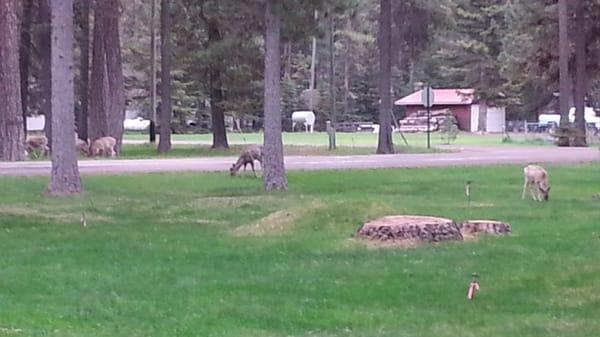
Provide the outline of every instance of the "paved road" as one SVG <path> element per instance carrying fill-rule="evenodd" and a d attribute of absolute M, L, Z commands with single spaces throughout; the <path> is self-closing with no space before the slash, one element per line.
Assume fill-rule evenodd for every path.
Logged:
<path fill-rule="evenodd" d="M 290 156 L 285 158 L 287 170 L 315 170 L 420 167 L 459 166 L 509 164 L 543 163 L 566 164 L 593 162 L 600 162 L 600 151 L 595 148 L 518 147 L 496 147 L 482 148 L 468 147 L 454 153 L 428 154 L 401 154 L 384 156 L 378 155 L 356 156 L 310 156 L 306 157 Z M 155 172 L 215 172 L 228 170 L 236 158 L 228 157 L 218 157 L 214 158 L 127 160 L 89 160 L 79 161 L 80 172 L 87 175 L 148 173 Z M 14 163 L 0 162 L 0 175 L 15 176 L 45 176 L 50 174 L 50 162 L 24 162 Z"/>

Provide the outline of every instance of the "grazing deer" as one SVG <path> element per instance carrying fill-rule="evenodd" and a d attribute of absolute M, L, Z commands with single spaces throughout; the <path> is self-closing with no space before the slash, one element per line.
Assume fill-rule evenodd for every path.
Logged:
<path fill-rule="evenodd" d="M 116 153 L 114 148 L 116 144 L 116 139 L 112 137 L 103 137 L 93 141 L 90 146 L 89 152 L 89 156 L 101 156 L 99 155 L 115 157 Z"/>
<path fill-rule="evenodd" d="M 28 154 L 41 152 L 44 156 L 47 156 L 49 152 L 48 139 L 43 134 L 39 136 L 31 136 L 26 138 L 25 145 L 25 149 Z"/>
<path fill-rule="evenodd" d="M 83 140 L 76 137 L 76 151 L 82 155 L 87 156 L 89 156 L 90 152 L 90 147 L 87 142 Z"/>
<path fill-rule="evenodd" d="M 242 151 L 236 163 L 230 168 L 230 172 L 231 176 L 235 176 L 236 174 L 243 165 L 245 172 L 246 170 L 246 166 L 249 164 L 251 167 L 255 176 L 256 176 L 254 165 L 255 160 L 260 163 L 262 169 L 263 147 L 261 146 L 252 146 Z"/>
<path fill-rule="evenodd" d="M 522 195 L 522 199 L 525 199 L 526 190 L 529 189 L 531 193 L 533 199 L 540 202 L 543 201 L 547 201 L 549 198 L 549 193 L 551 188 L 549 184 L 548 174 L 545 169 L 539 166 L 535 165 L 529 165 L 524 168 L 524 183 Z"/>

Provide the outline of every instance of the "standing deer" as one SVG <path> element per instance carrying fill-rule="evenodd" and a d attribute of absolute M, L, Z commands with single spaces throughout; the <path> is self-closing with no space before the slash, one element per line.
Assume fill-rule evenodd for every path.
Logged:
<path fill-rule="evenodd" d="M 263 147 L 261 146 L 252 146 L 242 151 L 236 163 L 230 168 L 230 172 L 231 176 L 235 176 L 236 174 L 243 165 L 245 172 L 246 170 L 246 166 L 249 164 L 251 167 L 255 176 L 256 176 L 254 165 L 255 160 L 260 163 L 262 169 Z"/>
<path fill-rule="evenodd" d="M 533 199 L 540 202 L 543 201 L 547 201 L 549 198 L 549 193 L 551 188 L 549 184 L 548 174 L 545 169 L 539 166 L 535 165 L 529 165 L 524 168 L 524 183 L 522 195 L 522 199 L 525 199 L 526 190 L 529 189 L 531 193 Z"/>
<path fill-rule="evenodd" d="M 99 155 L 115 157 L 116 153 L 114 148 L 116 144 L 116 139 L 112 137 L 103 137 L 93 141 L 90 145 L 89 156 L 101 156 Z"/>

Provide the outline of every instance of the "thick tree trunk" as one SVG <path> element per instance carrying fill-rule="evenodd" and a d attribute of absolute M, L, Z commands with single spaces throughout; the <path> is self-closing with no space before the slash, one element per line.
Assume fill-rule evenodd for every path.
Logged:
<path fill-rule="evenodd" d="M 29 78 L 31 59 L 31 30 L 32 22 L 33 0 L 23 0 L 23 7 L 21 23 L 21 29 L 20 36 L 21 34 L 20 51 L 20 77 L 21 103 L 23 115 L 23 128 L 26 135 L 27 129 L 26 123 L 28 112 L 29 84 Z"/>
<path fill-rule="evenodd" d="M 157 56 L 156 43 L 155 18 L 156 14 L 156 0 L 151 0 L 151 20 L 150 24 L 151 60 L 150 59 L 151 64 L 150 68 L 151 72 L 150 77 L 150 113 L 149 140 L 153 145 L 156 141 L 156 124 L 157 116 L 156 112 L 157 106 L 157 99 L 156 84 L 157 80 L 156 71 L 156 60 Z"/>
<path fill-rule="evenodd" d="M 90 91 L 90 102 L 89 133 L 92 140 L 106 136 L 114 137 L 117 141 L 117 152 L 120 153 L 123 134 L 123 126 L 125 102 L 124 91 L 124 83 L 122 67 L 119 32 L 119 5 L 118 0 L 97 1 L 94 10 L 94 37 L 92 63 L 92 83 Z"/>
<path fill-rule="evenodd" d="M 274 0 L 266 0 L 265 21 L 266 30 L 265 37 L 265 43 L 266 49 L 265 58 L 264 105 L 265 103 L 264 119 L 265 119 L 263 172 L 264 186 L 265 190 L 269 191 L 278 190 L 286 190 L 288 186 L 285 170 L 283 153 L 281 103 L 280 70 L 280 65 L 281 61 L 280 56 L 280 18 L 274 5 Z"/>
<path fill-rule="evenodd" d="M 223 106 L 222 72 L 219 62 L 211 64 L 209 72 L 210 88 L 211 110 L 212 123 L 213 141 L 212 148 L 217 149 L 225 149 L 229 147 L 228 144 L 225 122 L 225 118 Z M 223 40 L 218 26 L 218 22 L 214 20 L 208 20 L 207 24 L 208 36 L 208 41 L 209 45 L 213 45 Z"/>
<path fill-rule="evenodd" d="M 19 39 L 18 14 L 20 0 L 1 0 L 0 5 L 0 113 L 0 160 L 11 161 L 25 160 L 23 120 L 21 101 L 19 67 Z"/>
<path fill-rule="evenodd" d="M 487 100 L 485 99 L 480 99 L 479 104 L 478 128 L 478 131 L 483 133 L 487 131 L 487 123 L 488 107 Z"/>
<path fill-rule="evenodd" d="M 41 96 L 41 110 L 45 116 L 45 124 L 44 129 L 48 142 L 48 146 L 52 149 L 52 124 L 51 83 L 51 38 L 50 25 L 51 21 L 49 0 L 39 0 L 39 16 L 40 28 L 39 45 L 41 60 L 40 78 Z"/>
<path fill-rule="evenodd" d="M 165 153 L 171 151 L 171 118 L 172 114 L 171 99 L 171 77 L 170 70 L 171 66 L 170 33 L 170 29 L 171 22 L 169 0 L 161 0 L 161 98 L 160 121 L 160 136 L 158 150 L 159 153 Z"/>
<path fill-rule="evenodd" d="M 574 98 L 576 111 L 575 114 L 575 124 L 578 131 L 574 141 L 575 141 L 574 146 L 586 146 L 586 132 L 585 109 L 586 84 L 587 80 L 586 65 L 586 44 L 585 27 L 586 23 L 585 16 L 585 0 L 576 0 L 576 7 L 575 41 L 576 65 L 575 97 Z"/>
<path fill-rule="evenodd" d="M 569 90 L 570 86 L 569 82 L 569 63 L 570 53 L 568 31 L 568 0 L 559 0 L 558 5 L 559 9 L 558 13 L 559 17 L 559 71 L 560 75 L 559 92 L 559 106 L 561 118 L 560 119 L 560 127 L 563 132 L 567 132 L 569 121 L 568 117 L 569 109 Z M 569 146 L 569 141 L 568 136 L 563 136 L 558 139 L 558 146 Z"/>
<path fill-rule="evenodd" d="M 316 36 L 312 37 L 311 59 L 311 63 L 310 70 L 311 74 L 309 86 L 310 93 L 309 104 L 309 111 L 315 111 L 315 106 L 313 90 L 315 90 L 316 86 L 316 76 L 317 54 L 317 40 Z M 318 19 L 318 11 L 314 11 L 314 17 L 316 23 Z"/>
<path fill-rule="evenodd" d="M 106 4 L 106 17 L 107 21 L 105 40 L 105 47 L 107 67 L 108 82 L 109 86 L 108 95 L 109 100 L 107 105 L 108 111 L 108 116 L 109 134 L 117 140 L 116 149 L 117 153 L 121 153 L 122 142 L 124 129 L 123 122 L 125 118 L 125 97 L 124 80 L 119 31 L 119 0 L 103 0 Z"/>
<path fill-rule="evenodd" d="M 344 111 L 343 111 L 346 116 L 350 113 L 350 60 L 351 44 L 352 40 L 348 35 L 345 41 L 344 64 L 344 98 L 343 103 Z M 352 22 L 350 17 L 348 16 L 346 20 L 346 28 L 347 32 L 352 32 Z"/>
<path fill-rule="evenodd" d="M 51 63 L 52 75 L 51 86 L 53 115 L 52 121 L 53 137 L 52 166 L 51 181 L 48 188 L 48 193 L 53 196 L 66 196 L 78 193 L 82 190 L 76 155 L 74 134 L 75 130 L 73 68 L 74 70 L 73 51 L 74 36 L 73 13 L 73 0 L 52 0 L 51 12 L 52 32 L 52 59 Z"/>
<path fill-rule="evenodd" d="M 89 116 L 88 125 L 88 135 L 91 141 L 102 137 L 109 136 L 109 131 L 107 111 L 108 91 L 108 84 L 106 62 L 104 35 L 105 35 L 102 10 L 97 3 L 94 7 L 93 47 L 92 50 L 92 64 L 91 75 L 90 96 Z"/>
<path fill-rule="evenodd" d="M 79 4 L 79 24 L 80 28 L 79 45 L 81 51 L 80 62 L 79 103 L 80 101 L 80 107 L 79 112 L 76 117 L 77 130 L 78 138 L 87 141 L 88 139 L 88 120 L 89 98 L 89 68 L 90 64 L 89 55 L 90 33 L 90 24 L 89 20 L 90 12 L 90 0 L 78 0 Z"/>
<path fill-rule="evenodd" d="M 333 150 L 337 148 L 336 139 L 337 117 L 336 110 L 336 93 L 335 78 L 336 74 L 335 69 L 335 25 L 334 14 L 330 12 L 330 27 L 329 38 L 330 66 L 329 72 L 330 80 L 330 91 L 331 127 L 329 139 L 329 149 Z"/>
<path fill-rule="evenodd" d="M 391 35 L 391 0 L 381 0 L 378 43 L 379 45 L 380 63 L 379 84 L 380 101 L 379 121 L 380 127 L 377 152 L 379 154 L 390 154 L 394 153 L 392 134 L 391 107 L 392 109 L 391 90 L 391 44 L 392 40 Z"/>

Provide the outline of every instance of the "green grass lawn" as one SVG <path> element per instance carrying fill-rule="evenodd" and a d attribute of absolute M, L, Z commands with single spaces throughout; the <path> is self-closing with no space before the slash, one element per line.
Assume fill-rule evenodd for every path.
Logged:
<path fill-rule="evenodd" d="M 520 201 L 521 167 L 414 169 L 355 171 L 297 172 L 289 174 L 290 192 L 271 194 L 261 193 L 261 181 L 247 176 L 231 178 L 225 174 L 166 174 L 84 178 L 86 193 L 80 198 L 53 200 L 44 198 L 45 178 L 0 178 L 0 336 L 127 336 L 328 336 L 437 336 L 597 336 L 600 328 L 600 202 L 591 198 L 599 191 L 600 164 L 572 167 L 548 167 L 553 185 L 550 202 Z M 390 214 L 410 214 L 444 216 L 458 220 L 488 218 L 511 222 L 515 234 L 506 238 L 486 238 L 466 243 L 449 243 L 409 249 L 377 249 L 350 238 L 363 221 Z M 466 300 L 466 290 L 472 272 L 479 272 L 482 290 L 473 303 Z M 462 192 L 465 180 L 473 180 L 473 203 L 468 207 Z M 82 212 L 86 213 L 88 228 L 79 225 Z"/>
<path fill-rule="evenodd" d="M 163 157 L 166 158 L 182 158 L 205 157 L 228 156 L 237 156 L 249 145 L 231 145 L 229 149 L 221 150 L 212 149 L 209 145 L 198 145 L 174 144 L 170 152 L 163 154 L 157 154 L 156 145 L 144 144 L 124 144 L 122 153 L 119 159 L 138 159 Z M 357 147 L 341 146 L 334 150 L 330 151 L 327 146 L 295 145 L 288 145 L 284 146 L 284 155 L 297 156 L 338 156 L 361 155 L 375 154 L 375 149 L 367 147 Z M 433 148 L 429 150 L 422 147 L 415 147 L 397 146 L 395 150 L 399 153 L 426 153 L 447 152 L 448 150 Z"/>
<path fill-rule="evenodd" d="M 501 141 L 505 136 L 501 134 L 480 135 L 468 133 L 460 133 L 454 143 L 456 145 L 485 146 L 496 146 L 507 145 Z M 337 144 L 346 147 L 368 147 L 375 148 L 377 145 L 377 134 L 367 133 L 337 133 Z M 297 145 L 328 146 L 328 137 L 326 133 L 317 132 L 313 134 L 299 133 L 283 133 L 283 139 L 285 145 Z M 241 134 L 237 133 L 229 133 L 228 136 L 229 141 L 234 144 L 249 144 L 262 143 L 262 134 L 258 133 Z M 508 145 L 545 145 L 550 143 L 538 138 L 542 135 L 512 135 L 514 141 Z M 173 140 L 180 141 L 195 141 L 209 143 L 212 141 L 212 134 L 197 134 L 195 135 L 173 135 Z M 410 147 L 426 147 L 426 134 L 415 134 L 413 133 L 404 135 Z M 130 133 L 124 137 L 128 140 L 148 140 L 148 135 L 137 133 Z M 431 145 L 436 146 L 445 144 L 438 132 L 431 135 Z M 395 144 L 405 146 L 405 144 L 400 134 L 395 133 L 394 138 Z"/>

